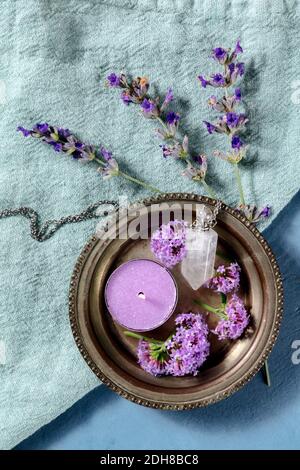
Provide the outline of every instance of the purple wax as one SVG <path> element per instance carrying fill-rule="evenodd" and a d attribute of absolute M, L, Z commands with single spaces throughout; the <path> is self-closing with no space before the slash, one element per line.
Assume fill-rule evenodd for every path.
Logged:
<path fill-rule="evenodd" d="M 105 299 L 107 307 L 114 320 L 127 329 L 138 331 L 148 331 L 156 328 L 166 322 L 173 312 L 177 302 L 177 287 L 174 279 L 170 272 L 166 268 L 154 261 L 143 259 L 135 259 L 127 262 L 120 266 L 112 273 L 107 282 L 105 289 Z"/>

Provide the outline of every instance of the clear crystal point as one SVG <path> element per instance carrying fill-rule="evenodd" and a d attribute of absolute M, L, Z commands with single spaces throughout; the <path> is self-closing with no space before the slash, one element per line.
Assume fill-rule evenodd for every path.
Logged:
<path fill-rule="evenodd" d="M 183 276 L 190 285 L 193 290 L 197 290 L 208 280 L 213 277 L 218 235 L 213 229 L 205 230 L 191 227 L 187 229 L 186 238 L 186 243 L 187 253 L 181 264 L 181 272 Z"/>

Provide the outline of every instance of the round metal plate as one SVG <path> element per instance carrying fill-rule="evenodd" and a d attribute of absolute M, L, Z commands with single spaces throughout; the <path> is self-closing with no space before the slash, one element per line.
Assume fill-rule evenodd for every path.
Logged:
<path fill-rule="evenodd" d="M 94 236 L 87 244 L 79 257 L 73 272 L 70 288 L 70 319 L 72 331 L 78 348 L 92 371 L 106 384 L 119 394 L 135 403 L 156 408 L 177 410 L 205 406 L 227 397 L 248 382 L 262 366 L 272 348 L 277 337 L 282 314 L 283 294 L 281 278 L 278 266 L 272 251 L 260 232 L 243 217 L 232 209 L 223 204 L 217 219 L 218 223 L 215 229 L 219 234 L 218 252 L 239 262 L 242 268 L 242 279 L 239 294 L 244 300 L 251 313 L 251 323 L 243 337 L 236 341 L 219 341 L 211 334 L 211 354 L 197 377 L 154 377 L 146 373 L 137 365 L 135 356 L 136 340 L 125 336 L 121 327 L 114 323 L 106 308 L 104 298 L 104 290 L 107 278 L 114 269 L 125 261 L 134 258 L 154 258 L 149 248 L 149 240 L 141 239 L 105 239 Z M 181 276 L 179 268 L 175 267 L 173 274 L 178 285 L 179 297 L 177 308 L 168 322 L 147 336 L 165 339 L 174 327 L 174 316 L 181 312 L 200 311 L 192 300 L 198 298 L 212 302 L 219 303 L 217 293 L 211 300 L 211 292 L 204 288 L 196 292 L 189 287 Z M 166 194 L 142 202 L 150 209 L 150 205 L 156 204 L 155 208 L 161 217 L 163 209 L 160 205 L 164 202 L 171 204 L 177 203 L 181 206 L 188 203 L 193 203 L 193 215 L 197 204 L 207 204 L 214 206 L 216 201 L 206 197 L 189 194 Z M 210 326 L 214 326 L 216 320 L 212 314 L 207 314 L 207 320 Z M 122 221 L 128 225 L 135 218 Z M 106 234 L 113 228 L 108 224 Z"/>

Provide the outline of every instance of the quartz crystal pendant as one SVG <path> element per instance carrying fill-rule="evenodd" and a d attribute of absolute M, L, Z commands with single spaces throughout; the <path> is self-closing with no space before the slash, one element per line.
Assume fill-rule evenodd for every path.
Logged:
<path fill-rule="evenodd" d="M 187 229 L 186 236 L 186 243 L 187 253 L 181 264 L 181 272 L 183 276 L 192 288 L 194 290 L 198 289 L 213 276 L 218 236 L 216 232 L 211 228 L 202 229 L 205 227 L 204 222 L 208 222 L 213 217 L 211 211 L 205 206 L 200 206 L 199 213 L 197 210 L 197 222 L 194 228 L 193 225 Z"/>

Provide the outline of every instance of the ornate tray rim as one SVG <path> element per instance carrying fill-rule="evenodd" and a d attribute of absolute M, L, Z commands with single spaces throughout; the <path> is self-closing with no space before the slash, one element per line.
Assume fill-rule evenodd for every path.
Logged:
<path fill-rule="evenodd" d="M 103 373 L 95 363 L 86 349 L 84 343 L 84 339 L 81 334 L 78 323 L 76 313 L 76 298 L 77 288 L 85 262 L 88 257 L 90 252 L 99 240 L 95 235 L 90 238 L 82 250 L 75 265 L 71 278 L 69 292 L 69 318 L 71 328 L 75 342 L 80 352 L 87 364 L 97 377 L 106 385 L 116 393 L 134 403 L 148 407 L 165 410 L 184 410 L 204 407 L 224 399 L 228 397 L 239 390 L 256 375 L 264 364 L 271 352 L 278 336 L 283 314 L 283 285 L 280 270 L 274 254 L 268 243 L 256 227 L 237 211 L 222 203 L 221 210 L 225 211 L 245 225 L 252 233 L 264 249 L 269 259 L 276 283 L 275 287 L 277 296 L 276 301 L 276 308 L 274 325 L 270 335 L 269 341 L 266 345 L 263 352 L 253 365 L 250 370 L 224 392 L 217 394 L 211 398 L 184 404 L 173 404 L 148 400 L 134 395 L 121 387 L 115 383 Z M 207 203 L 215 206 L 218 201 L 205 196 L 188 193 L 164 193 L 157 196 L 147 198 L 132 204 L 131 207 L 137 208 L 142 204 L 153 204 L 161 202 L 163 200 L 185 200 L 189 199 L 201 203 Z M 109 219 L 103 230 L 109 225 Z"/>

